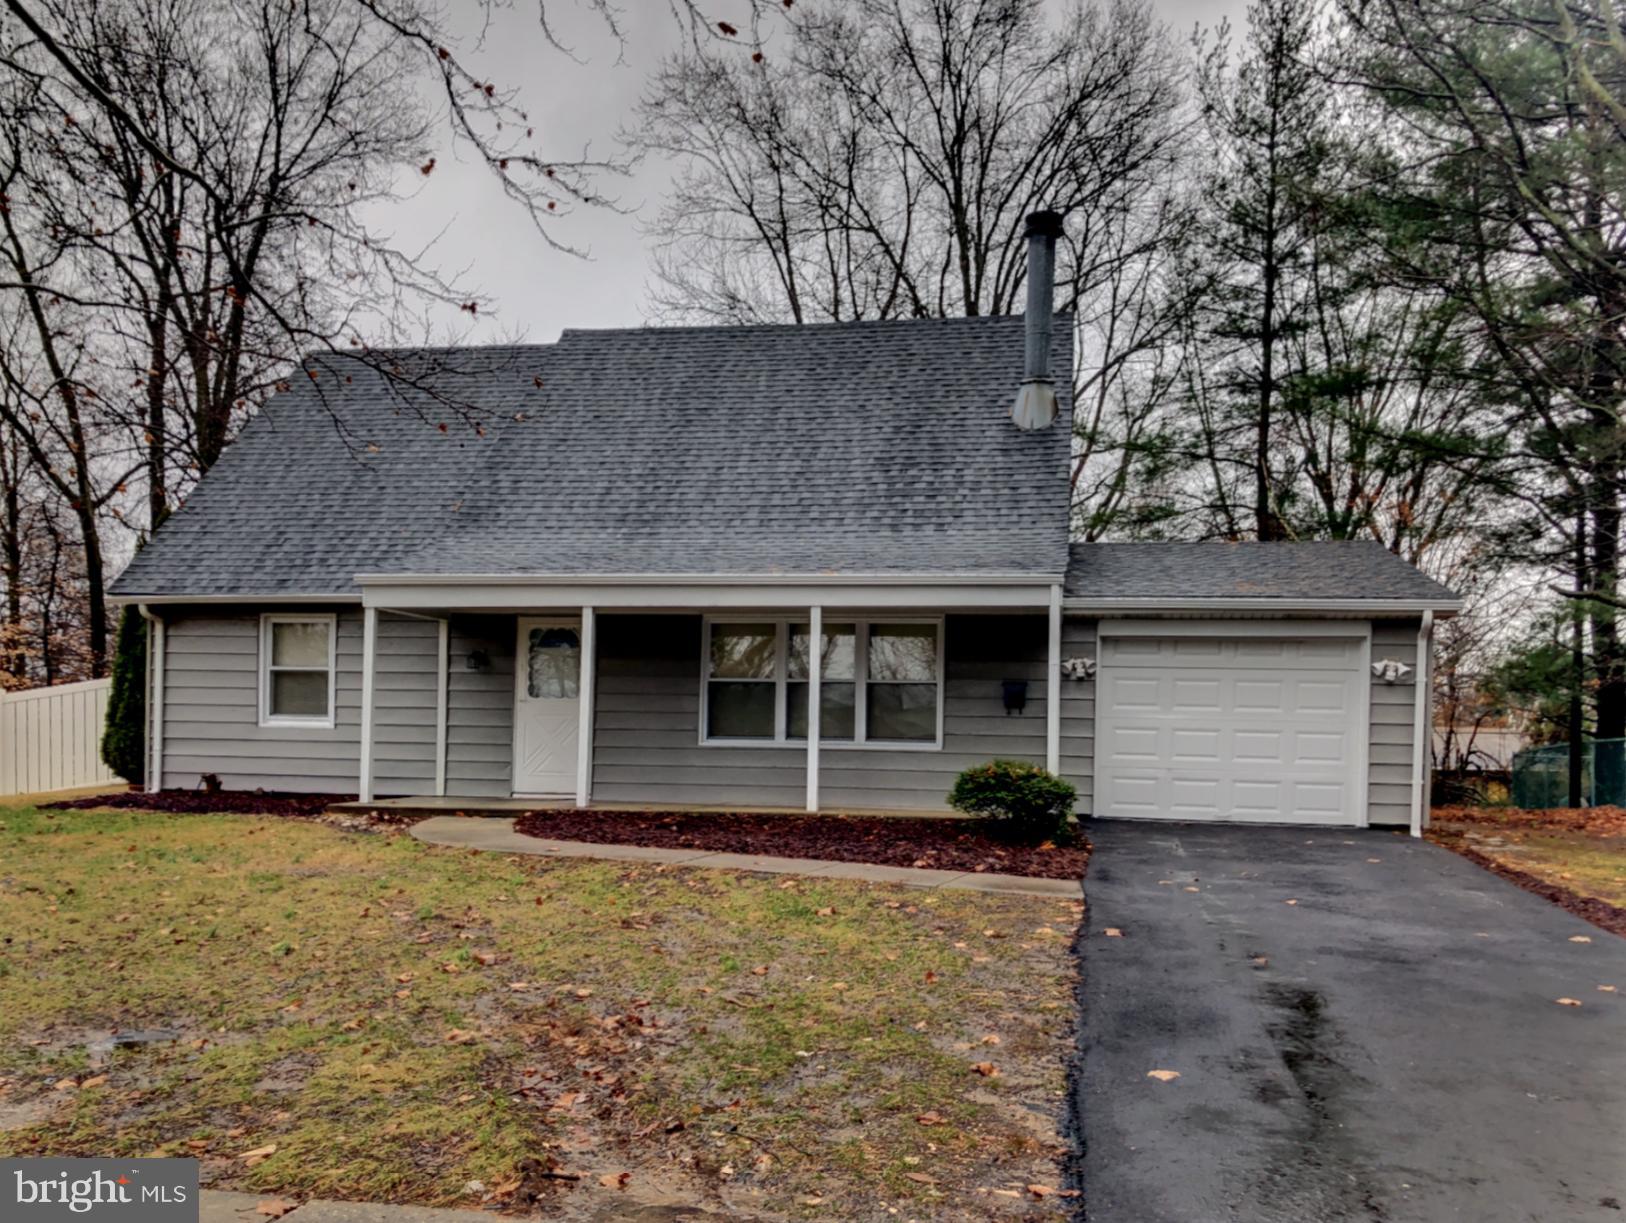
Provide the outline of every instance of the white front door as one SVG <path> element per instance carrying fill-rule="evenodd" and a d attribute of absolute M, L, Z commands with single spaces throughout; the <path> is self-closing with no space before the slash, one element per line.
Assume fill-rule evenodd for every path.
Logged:
<path fill-rule="evenodd" d="M 580 706 L 581 623 L 575 619 L 521 617 L 518 621 L 515 700 L 513 790 L 515 795 L 561 796 L 574 795 L 576 788 Z"/>
<path fill-rule="evenodd" d="M 1109 817 L 1341 825 L 1364 825 L 1362 774 L 1366 728 L 1365 637 L 1171 635 L 1102 636 L 1099 654 L 1096 792 L 1095 814 Z"/>

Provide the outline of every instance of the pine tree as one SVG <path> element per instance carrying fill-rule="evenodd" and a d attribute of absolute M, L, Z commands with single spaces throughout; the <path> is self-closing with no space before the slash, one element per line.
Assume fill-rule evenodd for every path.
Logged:
<path fill-rule="evenodd" d="M 106 724 L 101 745 L 101 755 L 105 764 L 117 774 L 133 784 L 140 785 L 145 781 L 146 747 L 146 699 L 147 623 L 136 608 L 127 605 L 120 621 L 112 667 L 111 685 Z"/>

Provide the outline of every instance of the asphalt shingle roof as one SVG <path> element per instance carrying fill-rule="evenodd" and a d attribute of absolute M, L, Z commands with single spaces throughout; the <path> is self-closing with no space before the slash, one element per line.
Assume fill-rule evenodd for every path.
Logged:
<path fill-rule="evenodd" d="M 356 575 L 372 573 L 499 574 L 1015 573 L 1056 576 L 1067 566 L 1069 326 L 1057 326 L 1053 361 L 1064 414 L 1049 430 L 1022 433 L 1007 418 L 1023 366 L 1023 319 L 998 317 L 789 327 L 670 328 L 567 332 L 556 345 L 406 351 L 389 355 L 402 376 L 388 379 L 363 361 L 328 357 L 274 398 L 114 584 L 119 597 L 354 593 Z"/>
<path fill-rule="evenodd" d="M 1065 588 L 1067 597 L 1107 599 L 1270 599 L 1295 600 L 1340 599 L 1407 600 L 1425 603 L 1454 601 L 1457 596 L 1375 541 L 1297 541 L 1293 542 L 1165 542 L 1071 545 Z"/>

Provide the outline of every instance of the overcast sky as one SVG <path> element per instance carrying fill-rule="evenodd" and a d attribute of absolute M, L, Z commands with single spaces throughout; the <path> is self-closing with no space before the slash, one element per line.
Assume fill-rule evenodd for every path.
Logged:
<path fill-rule="evenodd" d="M 645 226 L 660 204 L 670 166 L 647 162 L 631 179 L 606 182 L 623 212 L 584 207 L 558 220 L 553 231 L 559 241 L 586 251 L 585 259 L 552 249 L 467 152 L 442 148 L 432 177 L 408 185 L 412 197 L 381 212 L 378 218 L 403 248 L 416 249 L 433 242 L 431 260 L 494 300 L 496 313 L 469 331 L 466 317 L 447 310 L 440 325 L 459 327 L 468 340 L 488 342 L 512 338 L 549 343 L 566 327 L 631 327 L 646 321 L 648 254 Z M 664 0 L 632 0 L 622 5 L 626 38 L 620 46 L 593 14 L 555 0 L 548 8 L 555 29 L 573 49 L 577 63 L 548 45 L 538 27 L 533 5 L 497 6 L 482 40 L 472 29 L 463 49 L 488 80 L 517 85 L 549 155 L 565 160 L 583 153 L 597 157 L 618 153 L 617 131 L 628 122 L 651 69 L 677 46 L 681 34 Z M 1162 17 L 1182 40 L 1198 22 L 1211 26 L 1228 14 L 1234 24 L 1240 20 L 1245 0 L 1153 0 Z"/>

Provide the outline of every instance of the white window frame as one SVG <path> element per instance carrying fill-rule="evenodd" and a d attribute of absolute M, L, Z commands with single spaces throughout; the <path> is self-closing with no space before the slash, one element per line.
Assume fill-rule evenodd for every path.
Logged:
<path fill-rule="evenodd" d="M 942 751 L 944 734 L 946 635 L 944 615 L 850 615 L 826 607 L 823 618 L 826 632 L 835 624 L 855 624 L 855 722 L 853 740 L 820 737 L 820 750 Z M 698 742 L 701 747 L 799 748 L 807 743 L 806 737 L 787 736 L 786 697 L 788 677 L 788 647 L 791 624 L 807 624 L 808 614 L 785 616 L 781 611 L 770 614 L 747 614 L 707 615 L 702 618 Z M 867 729 L 868 650 L 870 626 L 882 624 L 929 626 L 935 628 L 937 701 L 935 735 L 932 740 L 868 739 Z M 760 738 L 708 738 L 712 626 L 732 623 L 773 624 L 776 634 L 775 667 L 774 735 Z"/>
<path fill-rule="evenodd" d="M 263 613 L 260 618 L 258 671 L 259 707 L 258 726 L 270 728 L 290 728 L 316 730 L 332 730 L 336 724 L 336 700 L 338 616 L 334 613 Z M 326 625 L 328 632 L 328 658 L 327 663 L 328 687 L 327 712 L 325 716 L 273 714 L 271 710 L 272 638 L 273 626 L 286 623 Z M 277 670 L 316 671 L 315 667 L 293 668 L 282 667 Z"/>

